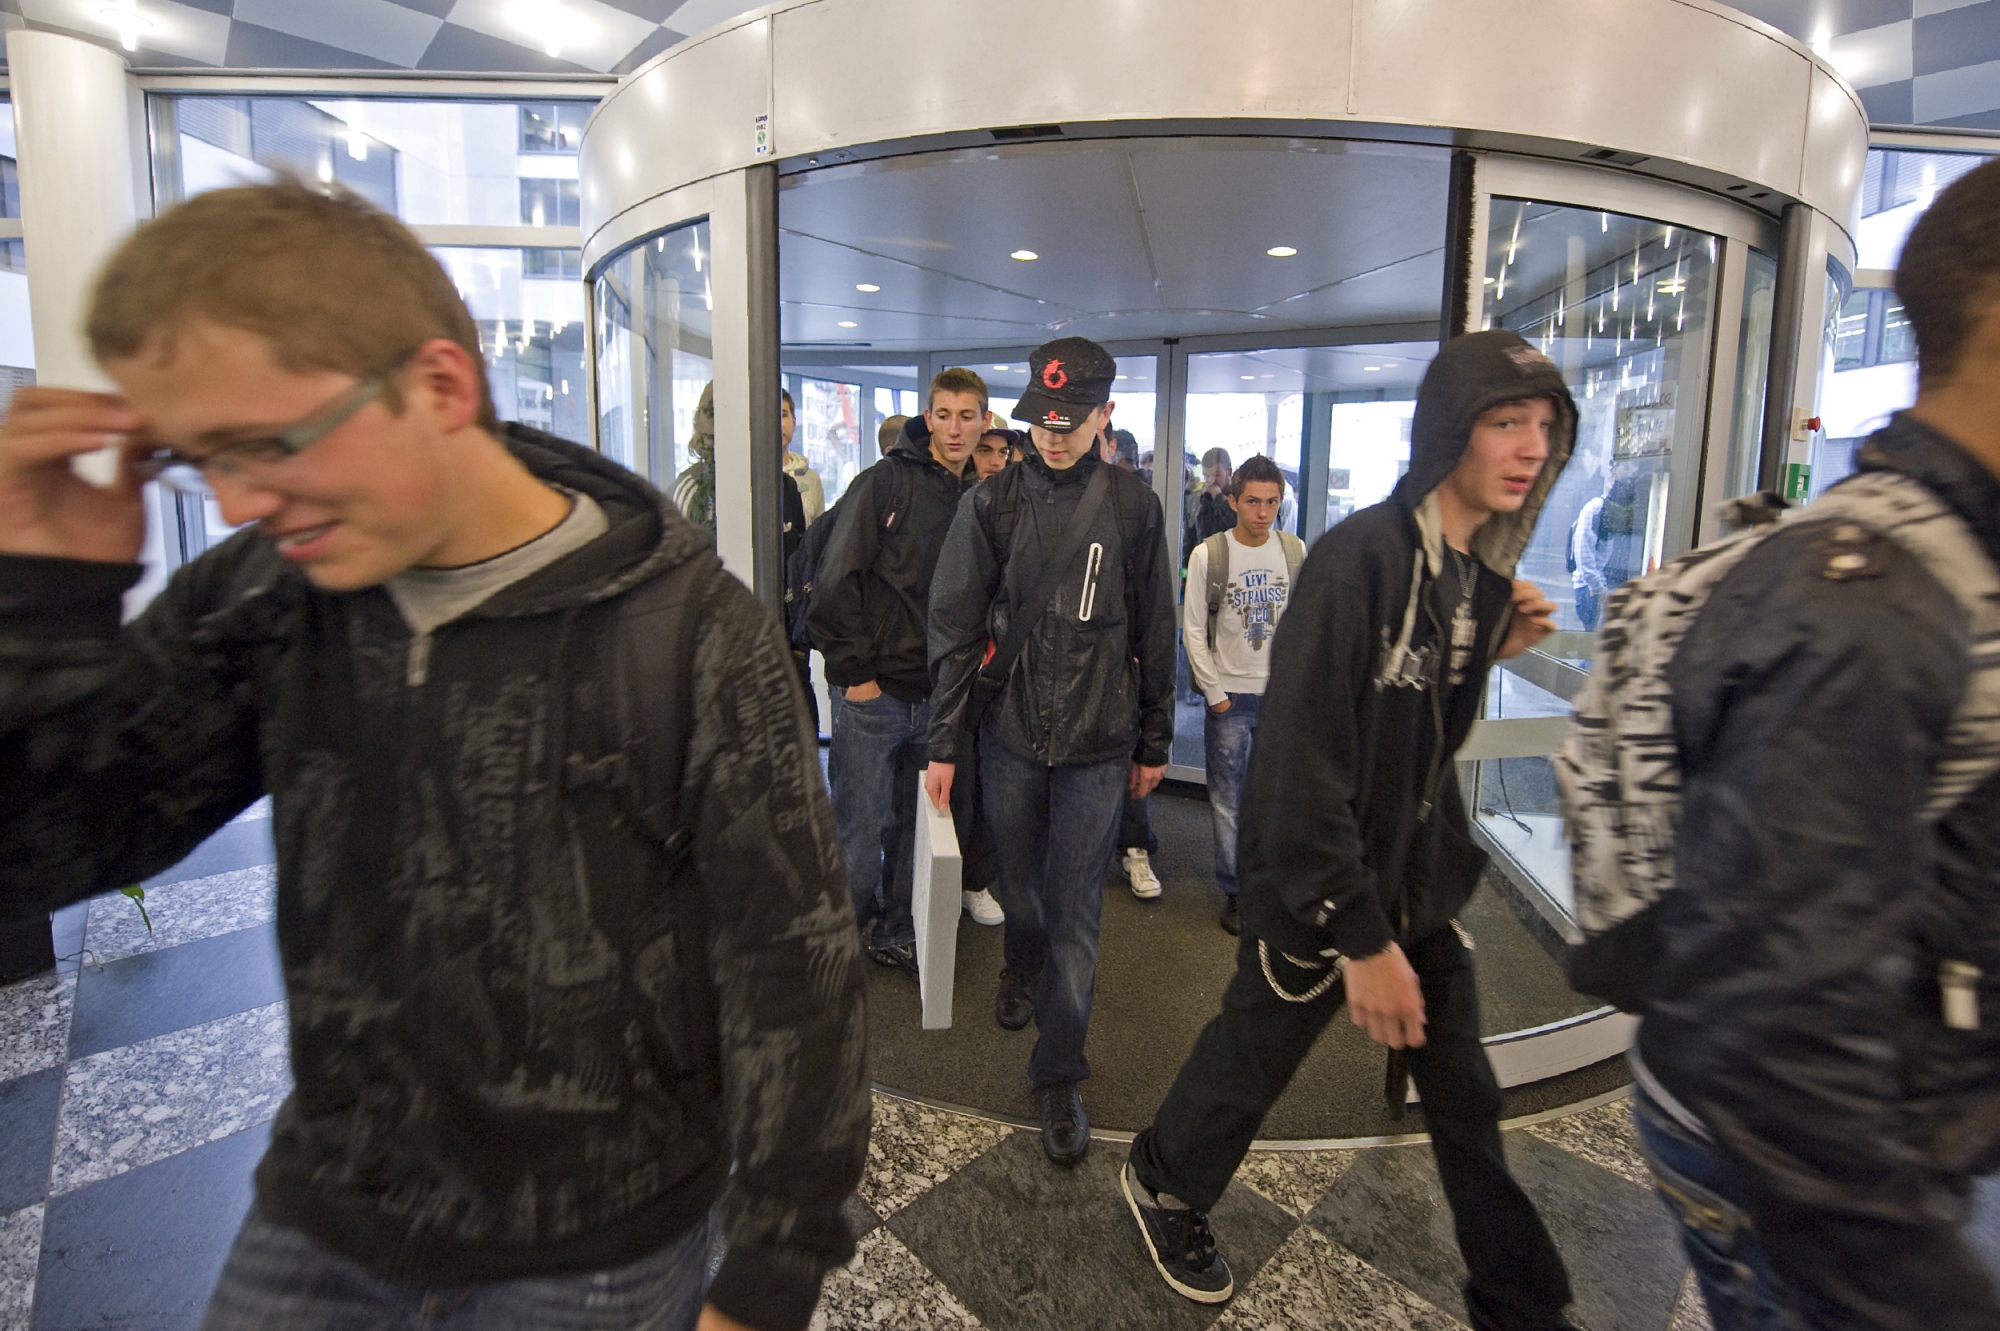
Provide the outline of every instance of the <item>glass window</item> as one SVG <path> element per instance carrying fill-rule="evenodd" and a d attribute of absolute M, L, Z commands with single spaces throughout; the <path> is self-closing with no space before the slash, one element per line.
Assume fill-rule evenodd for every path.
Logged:
<path fill-rule="evenodd" d="M 916 364 L 815 365 L 784 363 L 781 383 L 794 397 L 797 424 L 788 451 L 800 455 L 820 480 L 824 502 L 830 507 L 860 473 L 880 458 L 879 426 L 892 415 L 913 415 L 922 408 L 915 388 L 921 371 Z"/>
<path fill-rule="evenodd" d="M 17 219 L 21 217 L 16 140 L 13 114 L 10 99 L 0 98 L 0 218 Z"/>
<path fill-rule="evenodd" d="M 1727 481 L 1728 497 L 1746 494 L 1757 488 L 1768 374 L 1777 265 L 1775 257 L 1752 249 L 1748 255 L 1743 306 L 1740 317 L 1738 362 L 1733 405 Z"/>
<path fill-rule="evenodd" d="M 1903 307 L 1893 292 L 1881 292 L 1879 351 L 1875 364 L 1896 364 L 1911 363 L 1916 360 L 1916 343 L 1913 328 Z"/>
<path fill-rule="evenodd" d="M 1862 269 L 1894 270 L 1910 229 L 1941 190 L 1989 158 L 1976 154 L 1880 149 L 1869 151 L 1863 182 L 1862 215 L 1856 237 L 1858 267 Z"/>
<path fill-rule="evenodd" d="M 641 242 L 605 264 L 595 283 L 598 440 L 601 451 L 665 489 L 696 460 L 690 446 L 696 409 L 712 378 L 709 224 L 703 219 Z"/>
<path fill-rule="evenodd" d="M 291 172 L 316 181 L 344 184 L 412 225 L 576 225 L 576 141 L 590 102 L 536 103 L 316 98 L 173 96 L 156 102 L 156 130 L 173 133 L 173 149 L 160 155 L 161 171 L 177 173 L 165 193 L 181 197 Z"/>
<path fill-rule="evenodd" d="M 1625 581 L 1653 569 L 1684 547 L 1703 441 L 1719 239 L 1651 219 L 1495 197 L 1484 269 L 1485 325 L 1516 330 L 1556 361 L 1576 400 L 1579 416 L 1574 456 L 1549 496 L 1517 575 L 1539 585 L 1558 606 L 1559 633 L 1538 648 L 1503 664 L 1491 677 L 1488 718 L 1565 716 L 1585 677 L 1605 595 Z M 1552 900 L 1574 914 L 1552 768 L 1545 757 L 1482 761 L 1470 792 L 1478 825 Z"/>
<path fill-rule="evenodd" d="M 1837 315 L 1834 337 L 1834 367 L 1836 372 L 1859 367 L 1866 363 L 1868 336 L 1870 321 L 1870 292 L 1855 291 L 1841 307 Z"/>
<path fill-rule="evenodd" d="M 563 273 L 531 273 L 529 256 L 567 254 L 573 269 L 578 252 L 487 248 L 449 247 L 432 249 L 454 281 L 480 329 L 491 393 L 499 417 L 540 428 L 572 441 L 589 442 L 585 384 L 584 290 L 578 282 L 560 279 Z"/>

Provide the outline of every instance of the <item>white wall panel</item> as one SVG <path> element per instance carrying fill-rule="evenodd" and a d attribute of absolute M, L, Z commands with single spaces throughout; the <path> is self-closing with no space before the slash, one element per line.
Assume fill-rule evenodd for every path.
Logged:
<path fill-rule="evenodd" d="M 1865 125 L 1865 113 L 1854 93 L 1823 69 L 1814 68 L 1798 195 L 1835 220 L 1851 237 L 1858 231 L 1860 188 L 1868 147 L 1867 138 L 1844 132 L 1858 116 Z"/>

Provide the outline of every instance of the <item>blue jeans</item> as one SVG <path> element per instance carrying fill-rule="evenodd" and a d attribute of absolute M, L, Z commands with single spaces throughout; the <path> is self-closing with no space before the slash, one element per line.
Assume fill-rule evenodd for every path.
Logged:
<path fill-rule="evenodd" d="M 913 944 L 912 885 L 917 790 L 928 759 L 926 736 L 930 714 L 929 701 L 911 705 L 884 694 L 864 702 L 841 700 L 836 709 L 829 751 L 830 793 L 857 923 L 865 947 L 878 948 Z"/>
<path fill-rule="evenodd" d="M 1236 871 L 1239 809 L 1262 695 L 1229 692 L 1229 710 L 1219 714 L 1206 706 L 1204 733 L 1206 780 L 1214 830 L 1216 879 L 1225 896 L 1234 897 L 1238 890 Z"/>
<path fill-rule="evenodd" d="M 1728 1195 L 1714 1146 L 1690 1133 L 1635 1084 L 1633 1102 L 1642 1149 L 1667 1208 L 1682 1225 L 1683 1242 L 1716 1331 L 1791 1331 L 1804 1325 L 1792 1310 L 1793 1299 L 1771 1268 L 1746 1209 Z"/>
<path fill-rule="evenodd" d="M 989 732 L 981 736 L 980 754 L 987 818 L 998 851 L 998 897 L 1006 916 L 1004 950 L 1007 971 L 1033 982 L 1038 1039 L 1028 1067 L 1034 1085 L 1084 1081 L 1091 1073 L 1084 1052 L 1093 999 L 1103 883 L 1131 766 L 1129 759 L 1052 767 L 1010 750 Z"/>
<path fill-rule="evenodd" d="M 430 1331 L 691 1331 L 699 1316 L 707 1283 L 711 1225 L 707 1217 L 657 1253 L 612 1271 L 448 1287 L 402 1285 L 378 1279 L 357 1265 L 322 1248 L 303 1233 L 270 1222 L 253 1206 L 232 1248 L 202 1324 L 204 1331 L 377 1331 L 391 1328 Z"/>

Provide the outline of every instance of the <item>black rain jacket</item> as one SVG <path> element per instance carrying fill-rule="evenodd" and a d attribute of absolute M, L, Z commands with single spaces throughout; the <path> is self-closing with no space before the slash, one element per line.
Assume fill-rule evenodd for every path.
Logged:
<path fill-rule="evenodd" d="M 824 1272 L 854 1250 L 841 1210 L 865 1163 L 869 1116 L 862 964 L 838 843 L 790 654 L 769 614 L 714 561 L 710 540 L 643 481 L 589 450 L 512 425 L 503 441 L 537 477 L 593 496 L 611 524 L 607 533 L 434 631 L 425 683 L 409 684 L 410 633 L 385 591 L 324 592 L 246 530 L 179 570 L 139 619 L 120 628 L 120 593 L 140 575 L 136 565 L 0 556 L 0 904 L 13 913 L 49 909 L 143 879 L 172 865 L 261 794 L 271 794 L 278 866 L 277 931 L 289 1003 L 293 1091 L 279 1111 L 255 1184 L 261 1209 L 386 1280 L 448 1285 L 615 1269 L 660 1249 L 721 1200 L 729 1252 L 708 1296 L 724 1313 L 761 1328 L 804 1328 Z M 677 820 L 692 835 L 686 860 L 640 826 L 670 776 L 649 782 L 650 717 L 687 717 Z M 699 609 L 624 613 L 625 600 L 680 576 Z M 697 634 L 691 652 L 640 641 L 670 621 Z M 630 706 L 638 686 L 662 691 L 655 706 Z M 703 931 L 706 947 L 682 948 L 686 929 Z"/>
<path fill-rule="evenodd" d="M 1394 940 L 1407 947 L 1450 921 L 1469 898 L 1487 858 L 1472 842 L 1452 759 L 1477 717 L 1484 679 L 1511 622 L 1512 576 L 1540 509 L 1570 456 L 1577 414 L 1557 367 L 1512 332 L 1493 331 L 1464 335 L 1446 344 L 1423 378 L 1413 422 L 1410 469 L 1388 499 L 1348 518 L 1319 539 L 1305 561 L 1278 629 L 1240 814 L 1238 860 L 1244 928 L 1292 955 L 1372 956 Z M 1501 403 L 1544 395 L 1558 402 L 1550 456 L 1520 511 L 1491 518 L 1475 534 L 1477 644 L 1462 687 L 1443 687 L 1454 606 L 1442 605 L 1436 587 L 1445 554 L 1435 489 L 1457 464 L 1479 414 Z"/>
<path fill-rule="evenodd" d="M 1151 767 L 1166 764 L 1172 740 L 1176 626 L 1175 575 L 1159 500 L 1134 474 L 1112 467 L 1108 492 L 1078 553 L 1015 663 L 1006 688 L 989 709 L 983 726 L 996 741 L 1050 766 L 1092 763 L 1123 757 Z M 956 763 L 967 695 L 989 644 L 1005 638 L 1014 604 L 1029 590 L 1070 522 L 1089 478 L 1103 463 L 1093 451 L 1064 472 L 1053 471 L 1031 447 L 1027 459 L 976 485 L 961 502 L 943 550 L 931 592 L 929 647 L 935 685 L 929 747 L 933 761 Z M 996 555 L 995 503 L 1012 508 L 1016 520 L 1004 565 Z"/>
<path fill-rule="evenodd" d="M 1808 525 L 1772 537 L 1719 584 L 1668 668 L 1685 785 L 1675 890 L 1660 903 L 1660 959 L 1649 986 L 1637 1048 L 1650 1075 L 1705 1126 L 1749 1206 L 1776 1272 L 1807 1299 L 1808 1325 L 1940 1331 L 2000 1326 L 1990 1282 L 1953 1233 L 1971 1176 L 2000 1170 L 2000 776 L 1989 780 L 1932 828 L 1919 818 L 1947 727 L 1969 678 L 1967 626 L 1956 602 L 1918 559 L 1884 537 L 1861 547 L 1869 566 L 1829 575 L 1829 559 L 1858 549 Z M 1946 437 L 1904 414 L 1864 445 L 1858 467 L 1901 471 L 1926 485 L 1967 521 L 1993 557 L 2000 561 L 2000 480 Z M 1938 963 L 1946 957 L 1980 966 L 1979 1031 L 1952 1031 L 1941 1023 Z"/>
<path fill-rule="evenodd" d="M 852 481 L 843 496 L 813 583 L 807 623 L 812 642 L 823 653 L 827 683 L 844 688 L 876 680 L 889 696 L 914 705 L 930 696 L 931 680 L 926 640 L 930 587 L 943 544 L 963 494 L 978 478 L 968 459 L 963 476 L 955 475 L 930 454 L 930 427 L 922 416 L 911 417 L 888 454 Z M 907 495 L 906 512 L 890 515 L 880 510 Z"/>

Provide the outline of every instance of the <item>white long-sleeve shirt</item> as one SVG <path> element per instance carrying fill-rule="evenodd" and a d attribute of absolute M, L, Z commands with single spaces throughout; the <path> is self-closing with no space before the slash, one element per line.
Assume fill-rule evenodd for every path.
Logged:
<path fill-rule="evenodd" d="M 1256 548 L 1242 544 L 1231 529 L 1223 538 L 1230 563 L 1216 625 L 1216 643 L 1212 648 L 1208 640 L 1208 542 L 1197 545 L 1189 561 L 1183 614 L 1184 644 L 1194 682 L 1211 706 L 1221 703 L 1229 693 L 1263 694 L 1268 680 L 1271 640 L 1289 597 L 1289 572 L 1283 544 L 1274 533 Z"/>

